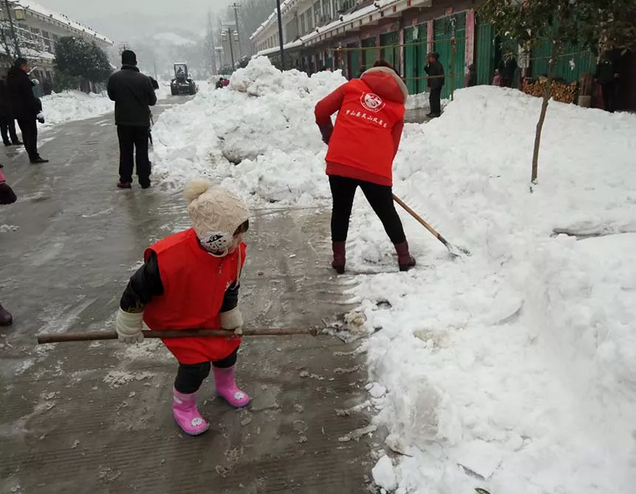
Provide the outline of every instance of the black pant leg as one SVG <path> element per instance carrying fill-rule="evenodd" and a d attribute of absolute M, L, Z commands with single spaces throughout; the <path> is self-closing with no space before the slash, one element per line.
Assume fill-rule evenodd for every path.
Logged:
<path fill-rule="evenodd" d="M 212 363 L 213 366 L 217 368 L 228 368 L 232 367 L 236 364 L 238 355 L 238 347 L 234 352 L 227 357 L 219 361 L 216 361 Z"/>
<path fill-rule="evenodd" d="M 0 131 L 4 144 L 10 144 L 10 142 L 8 132 L 8 124 L 9 118 L 7 117 L 0 116 Z"/>
<path fill-rule="evenodd" d="M 19 141 L 16 131 L 16 126 L 15 119 L 9 117 L 7 122 L 9 134 L 11 141 L 14 144 L 18 143 Z M 36 130 L 37 128 L 37 123 L 36 125 Z"/>
<path fill-rule="evenodd" d="M 395 245 L 406 241 L 406 239 L 401 220 L 396 210 L 392 192 L 392 187 L 380 185 L 368 182 L 361 182 L 360 186 L 372 208 L 381 221 L 390 239 Z"/>
<path fill-rule="evenodd" d="M 25 148 L 31 161 L 37 160 L 40 157 L 37 150 L 37 123 L 35 119 L 18 119 L 18 124 L 21 130 Z"/>
<path fill-rule="evenodd" d="M 343 242 L 347 239 L 350 217 L 356 190 L 358 185 L 358 181 L 353 179 L 332 175 L 329 179 L 332 196 L 332 208 L 331 229 L 333 242 Z"/>
<path fill-rule="evenodd" d="M 120 149 L 120 159 L 119 168 L 120 182 L 125 183 L 132 183 L 134 144 L 134 127 L 126 126 L 117 126 L 117 130 Z"/>
<path fill-rule="evenodd" d="M 430 106 L 432 114 L 437 115 L 441 114 L 441 88 L 431 88 L 429 98 Z"/>
<path fill-rule="evenodd" d="M 199 390 L 200 387 L 203 382 L 209 375 L 211 368 L 210 361 L 197 364 L 181 364 L 180 362 L 174 385 L 176 391 L 186 394 L 192 394 Z"/>
<path fill-rule="evenodd" d="M 140 185 L 145 186 L 150 185 L 150 173 L 151 175 L 150 163 L 148 155 L 149 145 L 149 127 L 134 127 L 134 141 L 136 156 L 136 161 L 137 173 Z"/>

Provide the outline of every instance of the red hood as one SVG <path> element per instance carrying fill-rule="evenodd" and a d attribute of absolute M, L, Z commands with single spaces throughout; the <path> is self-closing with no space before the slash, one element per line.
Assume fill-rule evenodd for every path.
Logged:
<path fill-rule="evenodd" d="M 406 103 L 408 91 L 404 83 L 394 71 L 385 67 L 375 67 L 364 72 L 361 78 L 369 87 L 373 92 L 382 98 L 391 101 L 402 104 Z"/>

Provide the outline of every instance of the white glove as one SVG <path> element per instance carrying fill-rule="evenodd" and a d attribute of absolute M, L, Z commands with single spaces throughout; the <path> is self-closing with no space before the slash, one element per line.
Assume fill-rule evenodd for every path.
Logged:
<path fill-rule="evenodd" d="M 33 86 L 37 86 L 41 83 L 40 82 L 37 78 L 33 78 L 32 80 L 31 78 L 31 82 Z"/>
<path fill-rule="evenodd" d="M 137 313 L 127 313 L 120 308 L 117 314 L 116 321 L 115 323 L 119 341 L 126 344 L 139 343 L 144 340 L 144 336 L 142 332 L 143 322 L 143 312 Z"/>
<path fill-rule="evenodd" d="M 39 112 L 36 117 L 36 118 L 40 123 L 44 123 L 45 122 L 45 118 L 43 112 Z"/>
<path fill-rule="evenodd" d="M 221 327 L 226 330 L 234 331 L 236 335 L 241 335 L 244 322 L 242 314 L 237 306 L 229 311 L 220 313 Z"/>

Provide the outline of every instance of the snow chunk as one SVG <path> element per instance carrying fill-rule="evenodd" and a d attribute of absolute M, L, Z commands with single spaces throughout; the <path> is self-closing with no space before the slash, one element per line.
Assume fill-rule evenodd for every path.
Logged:
<path fill-rule="evenodd" d="M 88 119 L 112 112 L 114 109 L 114 103 L 105 94 L 96 94 L 92 93 L 88 94 L 78 91 L 64 91 L 60 93 L 54 93 L 41 99 L 47 127 L 48 126 L 58 125 L 67 122 Z"/>
<path fill-rule="evenodd" d="M 395 490 L 397 486 L 397 481 L 394 468 L 390 458 L 385 455 L 380 459 L 372 470 L 372 473 L 374 481 L 378 486 L 389 491 Z"/>

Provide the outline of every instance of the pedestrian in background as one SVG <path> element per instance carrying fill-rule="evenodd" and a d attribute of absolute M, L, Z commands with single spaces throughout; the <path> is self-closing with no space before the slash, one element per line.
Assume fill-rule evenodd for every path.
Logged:
<path fill-rule="evenodd" d="M 24 144 L 18 139 L 15 124 L 15 119 L 12 117 L 11 104 L 7 86 L 6 76 L 0 76 L 0 132 L 5 146 L 15 146 Z"/>
<path fill-rule="evenodd" d="M 409 93 L 404 83 L 388 63 L 380 61 L 364 73 L 361 78 L 352 80 L 338 88 L 315 106 L 315 116 L 324 142 L 329 146 L 326 162 L 333 202 L 331 224 L 333 255 L 332 266 L 339 275 L 345 273 L 346 253 L 346 242 L 354 199 L 357 188 L 361 188 L 370 205 L 381 221 L 397 252 L 399 269 L 405 272 L 416 264 L 409 252 L 409 246 L 392 196 L 392 168 L 394 159 L 399 147 L 404 124 L 405 104 Z M 337 112 L 335 128 L 330 117 Z"/>
<path fill-rule="evenodd" d="M 14 203 L 17 199 L 15 194 L 13 190 L 6 182 L 4 175 L 0 169 L 0 204 L 5 205 Z M 10 326 L 13 321 L 12 315 L 0 304 L 0 326 Z"/>
<path fill-rule="evenodd" d="M 122 55 L 122 65 L 121 70 L 112 75 L 109 79 L 107 88 L 110 99 L 115 102 L 115 117 L 120 148 L 119 179 L 117 187 L 127 189 L 131 189 L 133 178 L 133 169 L 136 161 L 137 174 L 139 183 L 144 190 L 151 186 L 151 167 L 148 154 L 150 129 L 150 106 L 156 105 L 157 99 L 151 79 L 138 71 L 136 54 L 130 50 L 123 50 Z"/>
<path fill-rule="evenodd" d="M 430 118 L 438 118 L 441 114 L 441 92 L 445 82 L 444 70 L 443 66 L 439 61 L 439 54 L 435 52 L 432 52 L 427 55 L 427 65 L 424 67 L 428 77 L 427 83 L 429 88 L 429 94 L 430 112 L 427 116 Z"/>
<path fill-rule="evenodd" d="M 41 102 L 33 93 L 33 84 L 28 75 L 30 68 L 27 60 L 23 58 L 18 58 L 15 62 L 13 67 L 9 70 L 7 80 L 7 87 L 10 100 L 12 116 L 16 119 L 21 130 L 23 141 L 31 163 L 36 164 L 45 163 L 49 162 L 40 156 L 37 147 L 37 139 L 38 135 L 37 122 L 44 123 L 44 117 Z"/>
<path fill-rule="evenodd" d="M 512 50 L 507 50 L 504 56 L 500 61 L 498 66 L 499 74 L 501 78 L 501 87 L 512 87 L 512 84 L 515 77 L 518 66 L 517 62 L 513 54 Z"/>
<path fill-rule="evenodd" d="M 606 52 L 602 54 L 597 66 L 594 78 L 601 88 L 605 110 L 611 113 L 614 113 L 616 109 L 617 89 L 619 75 L 615 59 L 612 58 L 609 53 Z"/>

